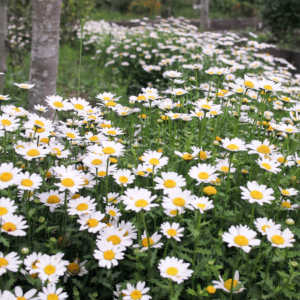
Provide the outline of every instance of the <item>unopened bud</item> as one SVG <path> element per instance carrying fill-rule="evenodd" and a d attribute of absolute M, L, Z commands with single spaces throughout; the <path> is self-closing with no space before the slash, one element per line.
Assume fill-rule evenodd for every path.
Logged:
<path fill-rule="evenodd" d="M 51 237 L 50 240 L 51 243 L 56 243 L 57 241 L 58 240 L 54 237 Z"/>
<path fill-rule="evenodd" d="M 38 223 L 44 223 L 45 221 L 45 217 L 39 217 L 38 221 L 40 222 Z"/>
<path fill-rule="evenodd" d="M 215 141 L 214 140 L 213 145 L 217 147 L 218 146 L 221 144 L 217 141 Z"/>
<path fill-rule="evenodd" d="M 288 225 L 294 225 L 295 223 L 296 222 L 292 219 L 290 218 L 288 219 L 284 222 Z"/>
<path fill-rule="evenodd" d="M 211 261 L 208 261 L 208 265 L 214 265 L 214 261 L 213 260 L 209 260 Z"/>
<path fill-rule="evenodd" d="M 290 264 L 292 267 L 297 267 L 298 265 L 299 264 L 295 261 L 291 261 Z"/>
<path fill-rule="evenodd" d="M 29 248 L 25 247 L 24 247 L 21 249 L 21 253 L 27 255 L 29 252 Z"/>

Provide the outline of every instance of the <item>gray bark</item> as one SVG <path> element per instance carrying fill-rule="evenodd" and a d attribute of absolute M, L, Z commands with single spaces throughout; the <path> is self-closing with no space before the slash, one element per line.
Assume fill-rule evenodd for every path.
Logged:
<path fill-rule="evenodd" d="M 209 0 L 201 0 L 201 27 L 204 32 L 210 28 L 209 11 Z"/>
<path fill-rule="evenodd" d="M 28 97 L 28 109 L 32 112 L 35 104 L 47 105 L 45 101 L 46 96 L 52 95 L 56 95 L 56 87 L 59 46 L 59 35 L 60 19 L 62 0 L 32 0 L 33 9 L 32 30 L 32 38 L 31 59 L 29 79 L 29 84 L 35 84 L 35 87 L 29 90 Z M 55 110 L 51 109 L 49 111 L 43 114 L 44 117 L 53 118 Z"/>
<path fill-rule="evenodd" d="M 0 0 L 0 72 L 1 72 L 5 73 L 7 71 L 6 64 L 6 45 L 7 25 L 7 0 Z M 4 75 L 0 75 L 0 93 L 2 92 L 4 85 Z"/>

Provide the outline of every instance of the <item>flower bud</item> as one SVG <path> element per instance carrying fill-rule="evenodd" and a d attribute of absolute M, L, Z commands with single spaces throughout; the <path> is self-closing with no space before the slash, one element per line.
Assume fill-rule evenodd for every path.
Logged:
<path fill-rule="evenodd" d="M 238 101 L 234 98 L 233 98 L 231 99 L 230 100 L 231 103 L 236 103 Z"/>
<path fill-rule="evenodd" d="M 161 124 L 162 122 L 163 124 L 163 120 L 161 119 L 157 119 L 157 123 Z"/>
<path fill-rule="evenodd" d="M 215 141 L 214 140 L 213 145 L 217 147 L 218 146 L 221 144 L 217 141 Z"/>
<path fill-rule="evenodd" d="M 40 203 L 40 199 L 36 198 L 34 199 L 34 203 L 39 204 Z"/>
<path fill-rule="evenodd" d="M 295 223 L 296 222 L 292 219 L 290 218 L 288 219 L 284 222 L 288 225 L 294 225 Z"/>
<path fill-rule="evenodd" d="M 133 144 L 133 146 L 132 144 L 133 148 L 139 148 L 140 147 L 139 144 Z"/>
<path fill-rule="evenodd" d="M 38 223 L 44 223 L 45 221 L 45 217 L 39 217 L 38 221 L 40 222 Z"/>
<path fill-rule="evenodd" d="M 98 297 L 98 293 L 93 293 L 93 297 L 96 297 L 94 298 Z"/>
<path fill-rule="evenodd" d="M 27 255 L 29 252 L 29 248 L 25 247 L 24 247 L 21 249 L 21 253 Z"/>
<path fill-rule="evenodd" d="M 134 249 L 134 254 L 136 254 L 140 253 L 140 250 L 138 249 Z"/>
<path fill-rule="evenodd" d="M 214 265 L 214 261 L 213 260 L 209 260 L 211 261 L 208 261 L 208 265 Z"/>
<path fill-rule="evenodd" d="M 56 243 L 57 241 L 55 237 L 51 237 L 50 240 L 51 243 Z"/>
<path fill-rule="evenodd" d="M 292 267 L 297 267 L 298 265 L 299 264 L 295 261 L 291 261 L 290 264 Z"/>
<path fill-rule="evenodd" d="M 135 166 L 131 164 L 127 164 L 127 166 L 130 170 L 131 169 Z"/>
<path fill-rule="evenodd" d="M 75 296 L 79 296 L 80 293 L 78 291 L 74 291 L 73 294 Z"/>
<path fill-rule="evenodd" d="M 23 164 L 23 162 L 22 161 L 18 161 L 16 164 L 19 166 Z"/>
<path fill-rule="evenodd" d="M 207 286 L 206 291 L 210 294 L 214 294 L 216 291 L 216 289 L 212 286 Z"/>

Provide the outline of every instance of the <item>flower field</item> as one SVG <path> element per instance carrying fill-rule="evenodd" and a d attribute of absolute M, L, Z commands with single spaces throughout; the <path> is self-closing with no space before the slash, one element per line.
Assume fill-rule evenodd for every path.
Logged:
<path fill-rule="evenodd" d="M 96 69 L 98 60 L 106 61 L 104 68 L 122 85 L 128 85 L 129 96 L 116 95 L 113 90 L 99 90 L 91 103 L 79 97 L 80 75 L 78 79 L 78 96 L 65 99 L 63 95 L 49 95 L 46 100 L 48 106 L 36 105 L 35 112 L 28 112 L 24 107 L 27 91 L 38 87 L 29 83 L 15 83 L 15 95 L 0 95 L 1 114 L 0 119 L 1 152 L 0 171 L 0 300 L 122 299 L 126 300 L 199 299 L 300 299 L 299 192 L 300 161 L 299 150 L 300 76 L 292 65 L 283 59 L 266 54 L 271 45 L 257 43 L 255 34 L 249 33 L 248 39 L 233 33 L 199 32 L 184 19 L 170 19 L 151 25 L 142 22 L 140 26 L 128 29 L 102 22 L 88 22 L 78 30 L 78 37 L 85 51 L 92 53 Z M 55 114 L 52 121 L 43 117 L 43 113 L 54 108 Z"/>

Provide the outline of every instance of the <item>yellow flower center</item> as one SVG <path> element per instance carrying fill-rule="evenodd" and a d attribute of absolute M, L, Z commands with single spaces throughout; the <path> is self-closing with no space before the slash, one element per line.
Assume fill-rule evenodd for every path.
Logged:
<path fill-rule="evenodd" d="M 159 164 L 159 160 L 155 158 L 153 158 L 149 160 L 149 163 L 152 165 L 158 165 Z"/>
<path fill-rule="evenodd" d="M 70 273 L 75 275 L 75 274 L 79 273 L 80 269 L 79 265 L 76 263 L 70 263 L 67 267 L 67 269 Z"/>
<path fill-rule="evenodd" d="M 72 179 L 68 178 L 66 178 L 62 180 L 61 183 L 63 186 L 68 187 L 72 187 L 76 184 L 75 183 Z"/>
<path fill-rule="evenodd" d="M 115 217 L 116 216 L 116 212 L 113 210 L 109 210 L 108 213 L 110 216 Z"/>
<path fill-rule="evenodd" d="M 136 290 L 134 290 L 130 295 L 133 300 L 141 299 L 142 297 L 142 293 L 140 291 Z"/>
<path fill-rule="evenodd" d="M 204 114 L 200 112 L 199 112 L 195 114 L 199 117 L 204 116 Z"/>
<path fill-rule="evenodd" d="M 239 150 L 239 147 L 237 145 L 233 144 L 229 144 L 227 147 L 227 149 L 232 150 Z"/>
<path fill-rule="evenodd" d="M 203 210 L 206 206 L 206 205 L 202 203 L 198 203 L 197 206 Z"/>
<path fill-rule="evenodd" d="M 245 90 L 241 88 L 238 89 L 236 89 L 236 92 L 241 93 Z"/>
<path fill-rule="evenodd" d="M 7 208 L 3 207 L 0 207 L 0 216 L 2 216 L 6 214 L 7 214 L 8 211 Z"/>
<path fill-rule="evenodd" d="M 262 146 L 257 147 L 257 152 L 264 154 L 269 154 L 271 151 L 269 147 L 265 145 L 260 145 Z"/>
<path fill-rule="evenodd" d="M 105 105 L 106 106 L 108 106 L 112 107 L 116 106 L 116 103 L 113 101 L 108 101 L 110 102 L 106 102 Z"/>
<path fill-rule="evenodd" d="M 47 171 L 46 176 L 46 178 L 50 178 L 52 175 L 53 174 L 49 171 Z"/>
<path fill-rule="evenodd" d="M 94 219 L 89 219 L 86 223 L 90 228 L 94 228 L 94 227 L 98 226 L 98 222 L 99 224 L 98 220 Z"/>
<path fill-rule="evenodd" d="M 6 223 L 2 225 L 2 229 L 6 231 L 7 232 L 16 231 L 17 229 L 17 227 L 15 226 L 16 225 L 10 222 L 6 222 Z"/>
<path fill-rule="evenodd" d="M 270 170 L 272 169 L 271 165 L 267 163 L 262 163 L 262 165 L 265 169 Z"/>
<path fill-rule="evenodd" d="M 174 188 L 176 186 L 176 182 L 173 180 L 169 179 L 164 181 L 164 186 L 167 188 Z"/>
<path fill-rule="evenodd" d="M 114 130 L 109 130 L 108 129 L 107 134 L 116 135 L 116 131 Z"/>
<path fill-rule="evenodd" d="M 171 276 L 176 276 L 178 273 L 179 272 L 177 268 L 173 267 L 169 267 L 166 271 L 167 274 Z"/>
<path fill-rule="evenodd" d="M 148 201 L 147 201 L 143 199 L 140 199 L 136 201 L 135 204 L 136 207 L 145 207 L 149 204 Z"/>
<path fill-rule="evenodd" d="M 283 207 L 287 208 L 291 208 L 291 204 L 289 202 L 285 201 L 280 205 Z"/>
<path fill-rule="evenodd" d="M 68 137 L 72 139 L 75 139 L 75 135 L 72 133 L 68 133 L 66 134 L 67 136 Z"/>
<path fill-rule="evenodd" d="M 47 296 L 47 300 L 59 300 L 59 297 L 55 294 L 50 294 Z"/>
<path fill-rule="evenodd" d="M 121 238 L 119 236 L 115 235 L 112 235 L 108 237 L 107 240 L 108 242 L 112 242 L 114 246 L 115 245 L 120 244 L 121 242 Z"/>
<path fill-rule="evenodd" d="M 145 172 L 141 171 L 139 171 L 138 170 L 137 175 L 144 176 L 145 174 Z"/>
<path fill-rule="evenodd" d="M 98 177 L 99 176 L 101 177 L 106 176 L 106 171 L 99 171 L 98 173 Z"/>
<path fill-rule="evenodd" d="M 209 195 L 213 195 L 217 194 L 217 190 L 213 187 L 212 186 L 208 186 L 204 188 L 203 191 L 205 194 Z"/>
<path fill-rule="evenodd" d="M 284 162 L 284 157 L 281 157 L 277 159 L 277 161 L 283 164 Z M 287 160 L 286 159 L 285 163 L 289 162 Z"/>
<path fill-rule="evenodd" d="M 109 161 L 112 163 L 117 163 L 119 161 L 117 159 L 113 158 L 109 158 Z"/>
<path fill-rule="evenodd" d="M 139 101 L 146 100 L 147 98 L 145 96 L 141 95 L 142 96 L 138 96 L 137 99 Z"/>
<path fill-rule="evenodd" d="M 8 261 L 4 258 L 0 258 L 0 268 L 4 267 L 8 265 Z"/>
<path fill-rule="evenodd" d="M 28 156 L 35 157 L 40 155 L 40 152 L 39 151 L 35 149 L 32 149 L 28 151 L 27 154 Z"/>
<path fill-rule="evenodd" d="M 89 184 L 89 181 L 85 178 L 81 178 L 84 180 L 84 184 L 81 185 L 85 186 Z"/>
<path fill-rule="evenodd" d="M 268 225 L 264 225 L 260 228 L 265 232 L 266 232 L 266 228 L 270 228 L 270 226 Z"/>
<path fill-rule="evenodd" d="M 272 86 L 268 85 L 266 85 L 265 84 L 264 89 L 269 90 L 273 90 Z"/>
<path fill-rule="evenodd" d="M 97 136 L 93 136 L 88 139 L 93 142 L 99 141 L 98 140 L 99 138 Z"/>
<path fill-rule="evenodd" d="M 8 126 L 12 124 L 10 120 L 5 119 L 1 120 L 2 122 L 2 126 Z"/>
<path fill-rule="evenodd" d="M 285 240 L 282 236 L 278 235 L 273 235 L 275 236 L 272 236 L 271 240 L 274 244 L 279 245 L 280 245 L 284 244 Z"/>
<path fill-rule="evenodd" d="M 172 236 L 176 236 L 177 235 L 177 231 L 174 229 L 171 228 L 167 230 L 168 235 Z"/>
<path fill-rule="evenodd" d="M 49 143 L 49 139 L 47 138 L 43 138 L 39 141 L 47 144 Z M 23 148 L 24 148 L 24 147 L 23 146 Z"/>
<path fill-rule="evenodd" d="M 201 107 L 204 109 L 211 109 L 211 106 L 207 104 L 203 104 Z"/>
<path fill-rule="evenodd" d="M 47 203 L 52 204 L 56 204 L 60 202 L 60 198 L 56 195 L 52 195 L 48 197 L 47 202 Z"/>
<path fill-rule="evenodd" d="M 192 160 L 193 158 L 194 157 L 190 154 L 185 154 L 181 157 L 185 160 Z"/>
<path fill-rule="evenodd" d="M 235 287 L 238 285 L 238 281 L 234 279 L 233 281 L 233 285 L 232 283 L 232 279 L 227 279 L 229 280 L 225 281 L 224 286 L 228 291 L 231 291 L 231 288 L 232 284 L 234 288 Z"/>
<path fill-rule="evenodd" d="M 243 235 L 239 235 L 235 237 L 234 240 L 235 243 L 240 246 L 247 246 L 249 244 L 249 240 L 244 236 Z"/>
<path fill-rule="evenodd" d="M 205 172 L 201 172 L 198 174 L 198 178 L 202 180 L 205 180 L 209 178 L 209 174 Z"/>
<path fill-rule="evenodd" d="M 214 294 L 216 291 L 216 289 L 212 286 L 208 286 L 206 289 L 209 294 Z"/>
<path fill-rule="evenodd" d="M 103 97 L 103 100 L 108 101 L 110 100 L 110 97 Z"/>
<path fill-rule="evenodd" d="M 84 108 L 84 106 L 80 104 L 76 104 L 75 103 L 74 108 L 78 110 L 83 110 Z"/>
<path fill-rule="evenodd" d="M 143 247 L 148 247 L 148 242 L 147 237 L 143 239 L 142 242 Z M 152 238 L 149 238 L 149 240 L 150 246 L 154 244 L 154 242 Z"/>
<path fill-rule="evenodd" d="M 172 200 L 173 204 L 177 206 L 182 207 L 185 205 L 185 200 L 183 198 L 177 197 Z"/>
<path fill-rule="evenodd" d="M 17 300 L 28 300 L 24 297 L 17 297 L 16 296 Z"/>
<path fill-rule="evenodd" d="M 257 200 L 261 200 L 263 198 L 263 194 L 261 192 L 254 190 L 250 192 L 250 196 L 253 198 Z"/>
<path fill-rule="evenodd" d="M 114 259 L 115 255 L 114 251 L 110 250 L 108 250 L 104 252 L 103 255 L 104 259 L 106 260 L 110 260 Z"/>
<path fill-rule="evenodd" d="M 64 107 L 63 103 L 58 101 L 57 101 L 53 103 L 54 106 L 58 108 Z"/>
<path fill-rule="evenodd" d="M 13 175 L 9 172 L 5 172 L 0 175 L 0 180 L 4 182 L 6 182 L 10 181 L 13 177 Z"/>
<path fill-rule="evenodd" d="M 21 185 L 28 187 L 34 186 L 32 185 L 34 184 L 32 180 L 28 179 L 25 179 L 21 181 Z"/>
<path fill-rule="evenodd" d="M 128 178 L 125 176 L 121 176 L 120 178 L 119 176 L 119 181 L 122 183 L 127 183 L 128 182 Z"/>
<path fill-rule="evenodd" d="M 283 190 L 281 191 L 283 195 L 288 196 L 290 194 L 288 190 Z"/>
<path fill-rule="evenodd" d="M 222 166 L 224 167 L 221 167 L 221 171 L 226 172 L 230 171 L 228 170 L 230 169 L 226 166 Z"/>
<path fill-rule="evenodd" d="M 107 147 L 103 148 L 102 152 L 105 154 L 114 154 L 116 152 L 114 148 L 110 147 Z"/>
<path fill-rule="evenodd" d="M 89 206 L 87 205 L 89 204 L 83 203 L 79 203 L 81 204 L 77 205 L 76 209 L 79 211 L 83 211 L 87 210 Z"/>
<path fill-rule="evenodd" d="M 245 81 L 244 84 L 246 86 L 249 88 L 253 88 L 254 86 L 254 84 L 250 81 Z"/>
<path fill-rule="evenodd" d="M 51 275 L 55 273 L 56 269 L 54 266 L 50 265 L 49 265 L 44 268 L 44 272 L 48 275 Z"/>
<path fill-rule="evenodd" d="M 46 126 L 45 125 L 42 121 L 38 120 L 37 119 L 34 123 L 39 126 L 42 127 Z"/>
<path fill-rule="evenodd" d="M 91 161 L 91 164 L 95 165 L 99 165 L 103 163 L 103 161 L 99 159 L 93 159 L 95 160 Z"/>

